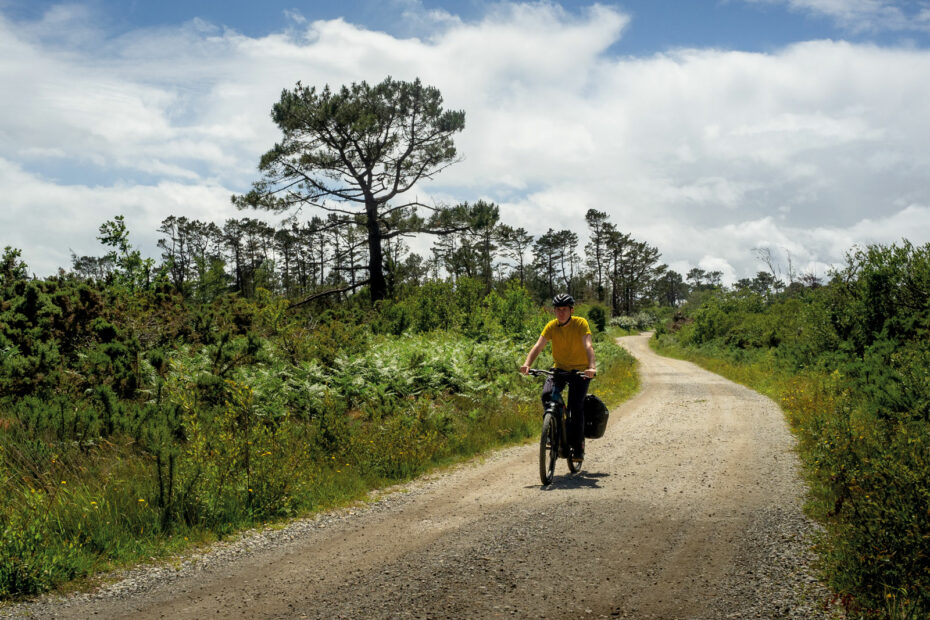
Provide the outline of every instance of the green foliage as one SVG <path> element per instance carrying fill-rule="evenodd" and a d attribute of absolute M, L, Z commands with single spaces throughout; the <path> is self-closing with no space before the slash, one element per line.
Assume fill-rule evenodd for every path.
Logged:
<path fill-rule="evenodd" d="M 798 437 L 812 493 L 810 511 L 826 528 L 818 546 L 827 580 L 838 593 L 853 599 L 856 614 L 894 613 L 894 617 L 925 617 L 930 611 L 930 499 L 925 481 L 930 477 L 930 353 L 930 244 L 918 248 L 905 241 L 901 246 L 873 246 L 850 253 L 846 266 L 824 287 L 786 291 L 778 295 L 742 290 L 705 296 L 700 306 L 684 308 L 690 320 L 668 326 L 658 345 L 678 351 L 732 377 L 764 390 L 781 401 Z"/>
<path fill-rule="evenodd" d="M 399 335 L 407 331 L 422 332 L 444 329 L 456 329 L 463 324 L 467 316 L 466 310 L 458 298 L 455 285 L 449 282 L 441 282 L 437 281 L 424 284 L 413 291 L 408 291 L 400 301 L 394 302 L 387 301 L 382 302 L 380 319 L 375 322 L 374 327 L 377 332 Z"/>
<path fill-rule="evenodd" d="M 601 332 L 605 331 L 606 327 L 606 311 L 602 306 L 596 305 L 591 307 L 588 313 L 588 317 L 591 321 L 592 325 L 596 331 Z"/>
<path fill-rule="evenodd" d="M 26 280 L 28 275 L 27 266 L 21 259 L 21 251 L 10 246 L 5 246 L 2 258 L 0 258 L 0 291 L 6 291 L 10 288 L 17 282 Z"/>
<path fill-rule="evenodd" d="M 75 363 L 79 348 L 93 337 L 90 326 L 103 310 L 100 294 L 84 284 L 69 280 L 28 281 L 17 277 L 10 277 L 7 285 L 0 289 L 0 398 L 5 394 L 24 395 L 47 390 L 58 382 L 60 365 Z"/>
<path fill-rule="evenodd" d="M 379 314 L 372 324 L 372 328 L 376 333 L 387 334 L 422 333 L 440 330 L 457 330 L 474 339 L 504 338 L 514 340 L 524 340 L 537 337 L 545 320 L 540 308 L 533 301 L 529 291 L 515 283 L 510 283 L 501 291 L 492 291 L 485 296 L 482 281 L 469 278 L 461 278 L 456 282 L 429 282 L 418 287 L 408 288 L 400 300 L 379 302 Z"/>
<path fill-rule="evenodd" d="M 531 340 L 538 335 L 548 318 L 534 302 L 528 290 L 514 282 L 510 282 L 501 292 L 492 292 L 485 298 L 484 303 L 489 314 L 488 329 L 492 330 L 499 325 L 498 331 L 503 337 L 519 341 Z"/>
<path fill-rule="evenodd" d="M 66 547 L 57 543 L 51 516 L 46 509 L 47 503 L 44 492 L 30 488 L 20 496 L 21 503 L 16 510 L 3 513 L 0 517 L 0 594 L 9 593 L 28 595 L 41 593 L 58 583 L 72 578 L 76 575 L 70 568 L 81 544 L 77 541 L 69 541 Z"/>
<path fill-rule="evenodd" d="M 164 274 L 155 274 L 155 259 L 143 258 L 140 251 L 132 247 L 129 241 L 129 232 L 122 215 L 118 215 L 112 220 L 107 221 L 100 226 L 98 239 L 105 246 L 113 249 L 104 257 L 117 267 L 114 277 L 116 286 L 124 287 L 131 291 L 150 287 L 156 277 L 164 277 Z"/>

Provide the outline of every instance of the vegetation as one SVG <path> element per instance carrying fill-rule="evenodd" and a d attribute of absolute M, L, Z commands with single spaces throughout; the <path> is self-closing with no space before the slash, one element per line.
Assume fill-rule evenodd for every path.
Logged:
<path fill-rule="evenodd" d="M 100 238 L 108 253 L 80 264 L 102 267 L 99 280 L 77 270 L 41 280 L 30 278 L 17 250 L 7 247 L 0 264 L 0 474 L 5 492 L 0 499 L 0 599 L 36 593 L 120 564 L 165 554 L 245 528 L 361 498 L 369 489 L 414 476 L 428 468 L 535 435 L 539 425 L 538 386 L 515 371 L 548 317 L 532 294 L 513 277 L 489 282 L 464 276 L 397 284 L 394 296 L 373 304 L 366 293 L 322 299 L 297 307 L 284 293 L 283 274 L 258 262 L 247 292 L 237 287 L 249 279 L 226 275 L 222 259 L 202 260 L 205 243 L 185 243 L 181 229 L 210 229 L 176 217 L 164 226 L 172 235 L 161 246 L 172 253 L 159 265 L 133 249 L 122 217 L 101 226 Z M 637 388 L 632 359 L 599 330 L 596 341 L 601 376 L 594 389 L 608 402 L 618 402 Z M 606 308 L 595 302 L 578 308 L 590 316 L 595 330 L 606 328 Z M 277 292 L 256 285 L 269 282 Z"/>
<path fill-rule="evenodd" d="M 850 252 L 845 266 L 823 287 L 814 277 L 784 285 L 768 271 L 727 291 L 705 279 L 699 294 L 659 331 L 655 344 L 661 351 L 686 357 L 762 391 L 781 402 L 798 437 L 801 455 L 811 487 L 809 511 L 826 528 L 817 546 L 826 580 L 856 615 L 917 618 L 930 616 L 930 489 L 930 380 L 930 244 L 916 247 L 906 241 L 900 245 L 872 246 Z"/>

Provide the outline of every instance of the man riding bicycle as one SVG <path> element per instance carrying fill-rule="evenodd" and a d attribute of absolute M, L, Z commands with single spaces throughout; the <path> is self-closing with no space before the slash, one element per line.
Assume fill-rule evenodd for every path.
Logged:
<path fill-rule="evenodd" d="M 553 389 L 563 390 L 567 383 L 568 389 L 568 396 L 565 401 L 571 413 L 571 418 L 568 430 L 568 439 L 572 449 L 572 459 L 578 461 L 584 459 L 584 417 L 583 404 L 588 388 L 589 380 L 595 376 L 596 372 L 592 335 L 586 319 L 572 316 L 574 309 L 574 300 L 569 294 L 557 294 L 553 299 L 553 305 L 556 317 L 545 326 L 538 340 L 528 353 L 525 363 L 520 367 L 520 372 L 526 375 L 535 360 L 550 340 L 552 344 L 552 354 L 555 367 L 562 370 L 583 371 L 583 376 L 576 374 L 547 378 L 543 390 L 542 399 L 544 407 L 551 401 Z"/>

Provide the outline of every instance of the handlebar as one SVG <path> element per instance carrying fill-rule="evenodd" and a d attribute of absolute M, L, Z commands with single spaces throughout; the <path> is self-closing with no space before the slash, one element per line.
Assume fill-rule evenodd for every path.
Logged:
<path fill-rule="evenodd" d="M 586 379 L 588 378 L 582 371 L 574 370 L 564 370 L 555 368 L 550 370 L 538 369 L 531 368 L 527 371 L 529 375 L 536 376 L 544 376 L 553 377 L 557 375 L 576 375 Z"/>

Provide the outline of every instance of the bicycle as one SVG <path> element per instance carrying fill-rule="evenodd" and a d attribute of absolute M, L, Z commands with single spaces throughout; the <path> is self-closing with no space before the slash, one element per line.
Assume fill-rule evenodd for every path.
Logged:
<path fill-rule="evenodd" d="M 567 425 L 571 415 L 571 410 L 565 416 L 566 407 L 561 393 L 562 389 L 555 387 L 550 401 L 547 405 L 544 414 L 540 439 L 539 456 L 540 478 L 543 486 L 549 485 L 553 479 L 556 462 L 558 458 L 565 458 L 568 462 L 569 471 L 573 474 L 581 470 L 582 460 L 573 460 L 570 447 L 568 443 Z M 528 374 L 535 376 L 546 376 L 552 378 L 563 376 L 577 375 L 584 376 L 584 374 L 577 371 L 529 369 Z"/>

